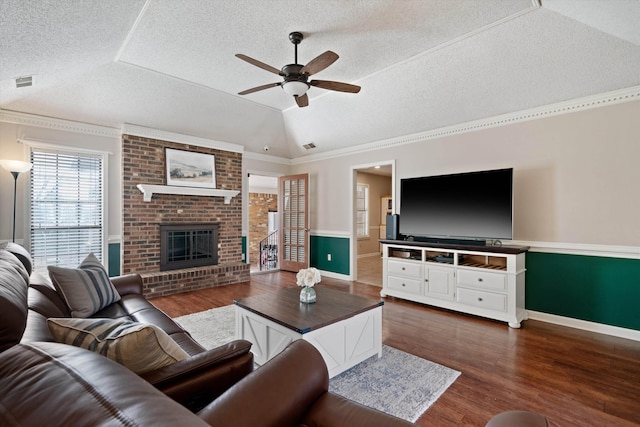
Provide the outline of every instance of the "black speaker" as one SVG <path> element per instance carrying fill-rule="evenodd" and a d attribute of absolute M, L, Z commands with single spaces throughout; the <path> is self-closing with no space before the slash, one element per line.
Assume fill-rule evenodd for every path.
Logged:
<path fill-rule="evenodd" d="M 399 229 L 399 214 L 393 214 L 391 215 L 387 215 L 386 220 L 386 240 L 400 240 Z"/>

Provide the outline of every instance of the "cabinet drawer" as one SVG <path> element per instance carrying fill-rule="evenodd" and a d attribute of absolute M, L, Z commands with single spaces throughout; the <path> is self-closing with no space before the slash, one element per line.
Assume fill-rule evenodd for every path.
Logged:
<path fill-rule="evenodd" d="M 507 296 L 502 294 L 498 294 L 476 290 L 463 288 L 457 288 L 457 301 L 460 303 L 496 311 L 507 312 Z"/>
<path fill-rule="evenodd" d="M 387 284 L 390 289 L 394 289 L 417 294 L 421 294 L 421 279 L 416 279 L 404 278 L 392 276 L 388 276 Z"/>
<path fill-rule="evenodd" d="M 418 262 L 405 262 L 392 260 L 388 260 L 388 269 L 387 273 L 391 275 L 421 279 L 422 277 L 422 264 Z"/>
<path fill-rule="evenodd" d="M 507 291 L 507 278 L 505 274 L 481 271 L 460 269 L 459 268 L 457 276 L 457 283 L 461 285 L 470 286 L 477 288 L 500 291 Z"/>

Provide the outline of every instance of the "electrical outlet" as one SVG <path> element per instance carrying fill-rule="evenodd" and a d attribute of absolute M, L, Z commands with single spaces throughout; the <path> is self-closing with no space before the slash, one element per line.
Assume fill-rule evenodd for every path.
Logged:
<path fill-rule="evenodd" d="M 327 260 L 330 261 L 332 260 L 332 256 L 331 254 L 327 254 Z"/>

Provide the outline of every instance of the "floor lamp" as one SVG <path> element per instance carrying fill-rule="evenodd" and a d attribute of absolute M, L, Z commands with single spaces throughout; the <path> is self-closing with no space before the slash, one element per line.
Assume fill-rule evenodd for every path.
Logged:
<path fill-rule="evenodd" d="M 0 166 L 8 171 L 13 175 L 14 179 L 14 189 L 13 212 L 13 242 L 15 242 L 15 234 L 16 212 L 16 203 L 17 181 L 18 177 L 21 173 L 29 171 L 32 167 L 32 163 L 15 160 L 2 159 L 0 162 Z"/>

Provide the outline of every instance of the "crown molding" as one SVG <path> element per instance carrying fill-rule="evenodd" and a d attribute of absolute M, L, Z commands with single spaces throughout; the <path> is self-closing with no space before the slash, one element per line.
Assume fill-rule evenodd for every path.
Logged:
<path fill-rule="evenodd" d="M 103 137 L 116 138 L 120 138 L 121 134 L 119 129 L 115 128 L 59 119 L 36 115 L 5 110 L 0 110 L 0 122 L 12 123 L 20 125 L 37 127 L 91 135 Z"/>
<path fill-rule="evenodd" d="M 115 153 L 113 151 L 90 149 L 67 145 L 52 141 L 47 141 L 34 139 L 29 137 L 19 138 L 16 142 L 32 148 L 47 149 L 51 149 L 55 150 L 58 149 L 67 151 L 71 150 L 76 153 L 82 153 L 92 155 L 112 155 Z"/>
<path fill-rule="evenodd" d="M 498 127 L 571 113 L 623 103 L 640 100 L 640 85 L 628 88 L 548 105 L 463 123 L 455 125 L 364 144 L 342 149 L 300 157 L 292 160 L 290 164 L 295 165 L 345 156 L 353 154 L 389 148 L 401 145 L 410 144 L 453 135 L 462 134 L 490 128 Z"/>
<path fill-rule="evenodd" d="M 245 151 L 243 146 L 235 144 L 198 137 L 154 129 L 126 123 L 120 129 L 0 109 L 0 122 L 31 126 L 112 138 L 120 138 L 122 134 L 128 134 L 229 151 L 242 153 L 245 158 L 289 165 L 296 165 L 355 154 L 425 141 L 432 139 L 524 122 L 623 103 L 640 100 L 640 85 L 624 89 L 562 102 L 478 120 L 418 133 L 362 144 L 352 147 L 290 159 Z"/>
<path fill-rule="evenodd" d="M 190 145 L 192 145 L 232 152 L 243 153 L 245 148 L 240 145 L 226 142 L 177 133 L 145 127 L 137 125 L 125 123 L 122 127 L 122 134 L 131 135 L 162 140 Z"/>

